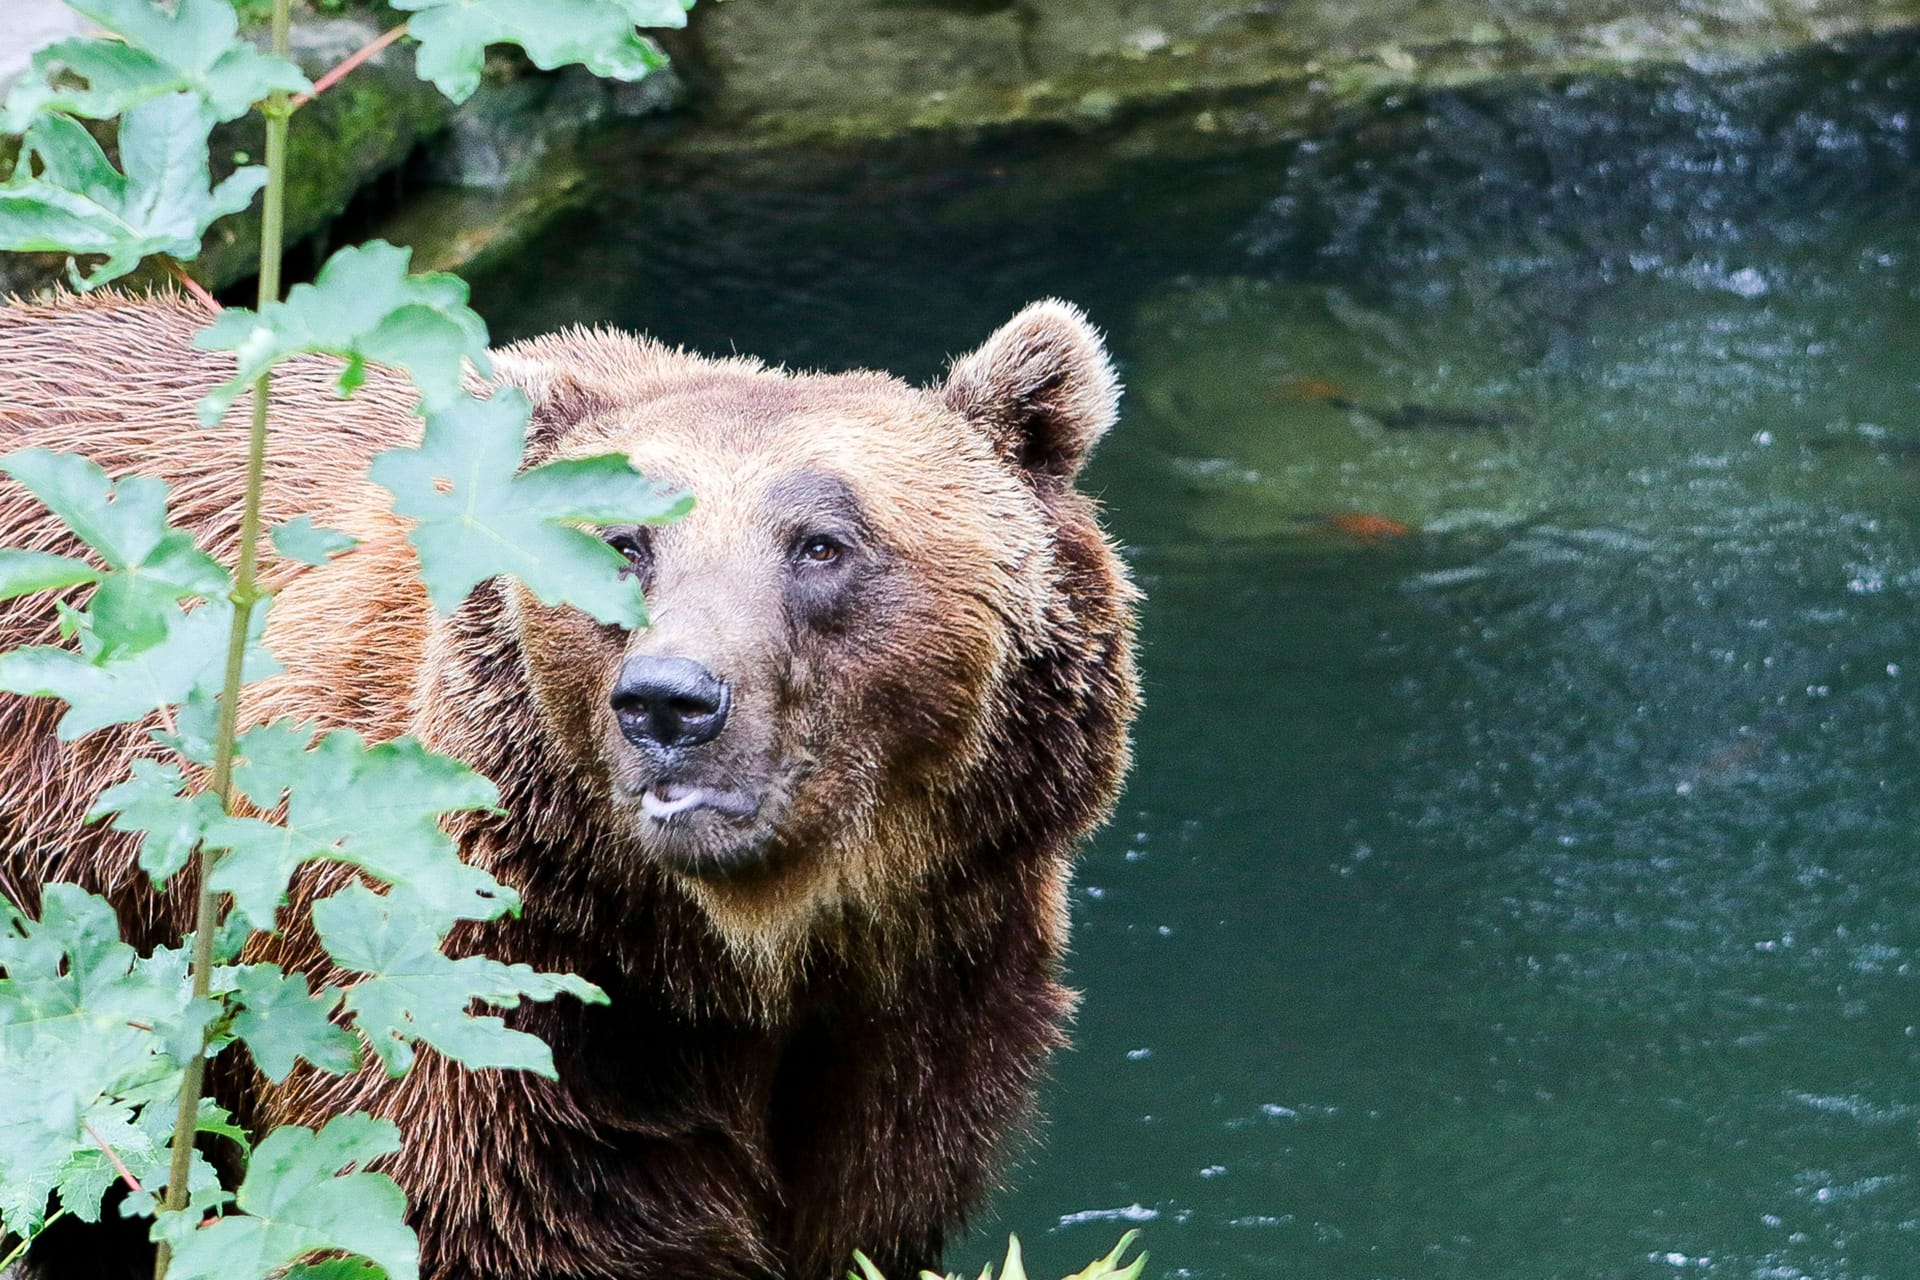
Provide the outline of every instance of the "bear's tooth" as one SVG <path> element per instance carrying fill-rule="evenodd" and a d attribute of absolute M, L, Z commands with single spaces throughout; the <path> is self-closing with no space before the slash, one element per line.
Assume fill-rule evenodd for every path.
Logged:
<path fill-rule="evenodd" d="M 641 804 L 644 813 L 657 821 L 664 821 L 674 815 L 703 803 L 706 798 L 705 790 L 695 786 L 670 799 L 665 796 L 667 788 L 662 787 L 642 793 Z"/>

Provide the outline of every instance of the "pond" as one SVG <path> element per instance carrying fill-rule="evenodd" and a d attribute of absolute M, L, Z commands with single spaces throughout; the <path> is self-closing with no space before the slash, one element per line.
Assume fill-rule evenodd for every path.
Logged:
<path fill-rule="evenodd" d="M 602 199 L 549 236 L 551 248 L 480 281 L 476 297 L 502 339 L 578 322 L 626 325 L 710 352 L 746 351 L 802 367 L 882 366 L 924 380 L 1032 297 L 1075 298 L 1110 332 L 1129 390 L 1124 417 L 1088 476 L 1145 589 L 1145 707 L 1132 781 L 1115 821 L 1085 855 L 1074 897 L 1075 1048 L 1058 1059 L 1040 1135 L 951 1263 L 976 1269 L 1015 1230 L 1038 1274 L 1074 1269 L 1141 1225 L 1157 1276 L 1445 1280 L 1911 1276 L 1920 1248 L 1920 769 L 1920 143 L 1916 47 L 1886 40 L 1783 67 L 1402 96 L 1314 141 L 1225 158 L 1135 157 L 1104 139 L 661 162 L 638 133 L 601 140 Z"/>

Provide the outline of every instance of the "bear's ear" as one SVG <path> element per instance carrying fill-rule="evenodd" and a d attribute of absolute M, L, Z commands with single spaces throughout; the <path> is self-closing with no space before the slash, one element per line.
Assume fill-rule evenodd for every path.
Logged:
<path fill-rule="evenodd" d="M 570 429 L 584 420 L 613 406 L 613 398 L 596 390 L 557 363 L 509 350 L 489 353 L 492 386 L 518 388 L 533 405 L 526 452 L 527 465 L 534 465 L 546 460 Z"/>
<path fill-rule="evenodd" d="M 1100 334 L 1077 307 L 1054 298 L 1029 305 L 993 334 L 978 350 L 955 361 L 940 394 L 947 404 L 985 431 L 1003 457 L 1039 480 L 1065 484 L 1074 478 L 1094 444 L 1116 420 L 1120 387 Z"/>

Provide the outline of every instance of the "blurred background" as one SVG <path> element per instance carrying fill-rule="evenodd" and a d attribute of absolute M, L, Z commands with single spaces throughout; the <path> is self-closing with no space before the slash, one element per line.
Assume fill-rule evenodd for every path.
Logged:
<path fill-rule="evenodd" d="M 949 1262 L 975 1269 L 1017 1230 L 1037 1271 L 1071 1269 L 1141 1225 L 1156 1276 L 1336 1280 L 1892 1280 L 1920 1268 L 1920 856 L 1920 651 L 1920 3 L 1832 0 L 1438 0 L 731 0 L 697 6 L 670 73 L 621 89 L 498 59 L 480 96 L 454 114 L 395 62 L 303 113 L 294 144 L 335 160 L 295 204 L 311 246 L 383 234 L 468 275 L 498 342 L 577 322 L 643 328 L 670 342 L 818 368 L 885 367 L 924 380 L 1035 296 L 1075 299 L 1110 333 L 1129 390 L 1123 419 L 1087 476 L 1148 595 L 1138 762 L 1117 820 L 1086 854 L 1074 899 L 1078 1028 L 1009 1184 Z M 317 64 L 392 20 L 351 4 L 304 13 L 298 40 Z M 23 50 L 31 23 L 61 25 L 58 6 L 11 0 L 0 45 Z M 210 284 L 242 288 L 246 230 L 204 262 Z"/>

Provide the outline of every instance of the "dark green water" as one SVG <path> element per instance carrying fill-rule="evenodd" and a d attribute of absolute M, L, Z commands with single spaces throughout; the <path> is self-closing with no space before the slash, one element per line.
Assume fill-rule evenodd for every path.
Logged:
<path fill-rule="evenodd" d="M 1390 103 L 1327 143 L 1228 162 L 1120 161 L 1092 141 L 983 153 L 794 160 L 783 172 L 648 166 L 639 142 L 612 139 L 604 163 L 634 183 L 478 293 L 502 337 L 588 320 L 646 328 L 672 341 L 817 366 L 878 365 L 926 378 L 1024 302 L 1050 292 L 1081 300 L 1109 330 L 1131 389 L 1124 420 L 1090 474 L 1145 586 L 1146 707 L 1131 790 L 1081 870 L 1072 971 L 1086 1004 L 1047 1099 L 1045 1132 L 953 1263 L 978 1267 L 1008 1229 L 1021 1233 L 1036 1275 L 1078 1267 L 1139 1224 L 1159 1276 L 1557 1280 L 1675 1277 L 1850 1280 L 1920 1277 L 1920 781 L 1920 144 L 1913 49 L 1884 47 L 1760 74 Z M 1483 416 L 1479 429 L 1397 431 L 1327 395 L 1434 423 L 1437 409 Z M 1333 511 L 1379 512 L 1418 531 L 1368 542 L 1325 522 Z"/>

